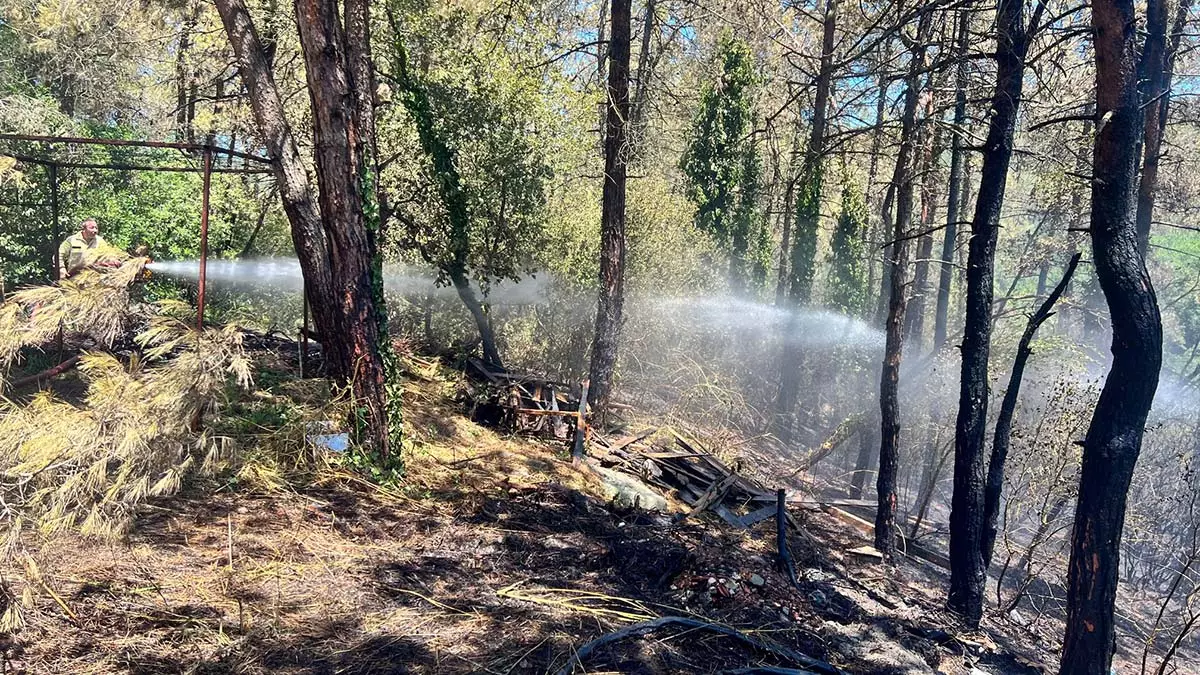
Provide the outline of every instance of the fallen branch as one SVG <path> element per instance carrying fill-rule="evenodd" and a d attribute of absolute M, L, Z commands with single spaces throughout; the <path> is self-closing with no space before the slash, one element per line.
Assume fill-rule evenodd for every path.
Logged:
<path fill-rule="evenodd" d="M 581 665 L 586 658 L 599 648 L 632 637 L 639 637 L 669 626 L 674 626 L 695 630 L 705 630 L 736 639 L 759 650 L 808 669 L 819 675 L 845 675 L 844 671 L 830 664 L 799 653 L 787 648 L 762 642 L 732 628 L 685 617 L 667 616 L 626 627 L 598 638 L 580 647 L 563 668 L 557 671 L 557 675 L 573 675 L 576 665 Z"/>
<path fill-rule="evenodd" d="M 800 473 L 809 470 L 816 464 L 824 459 L 862 428 L 864 416 L 860 413 L 849 417 L 839 424 L 825 441 L 807 457 L 801 461 L 799 465 L 789 477 L 794 477 Z"/>
<path fill-rule="evenodd" d="M 33 375 L 22 378 L 9 384 L 10 390 L 16 390 L 38 382 L 44 379 L 49 379 L 62 374 L 70 370 L 76 366 L 80 360 L 81 355 L 76 355 L 69 358 L 57 365 Z"/>

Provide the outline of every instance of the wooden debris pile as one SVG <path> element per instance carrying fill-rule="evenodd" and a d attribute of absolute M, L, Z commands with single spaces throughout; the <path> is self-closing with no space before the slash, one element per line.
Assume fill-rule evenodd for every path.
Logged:
<path fill-rule="evenodd" d="M 739 465 L 729 466 L 699 444 L 674 430 L 667 428 L 674 441 L 670 448 L 649 441 L 659 430 L 653 429 L 618 439 L 610 439 L 598 433 L 592 434 L 590 454 L 604 464 L 637 476 L 645 482 L 671 492 L 691 508 L 681 519 L 710 510 L 728 523 L 739 528 L 745 528 L 776 515 L 777 494 L 739 472 Z"/>
<path fill-rule="evenodd" d="M 566 440 L 572 436 L 576 428 L 587 426 L 586 406 L 580 402 L 586 397 L 585 388 L 582 396 L 568 384 L 539 378 L 531 375 L 507 372 L 473 357 L 467 361 L 465 372 L 464 397 L 469 407 L 469 415 L 474 422 L 515 432 Z M 582 417 L 584 425 L 578 424 Z"/>

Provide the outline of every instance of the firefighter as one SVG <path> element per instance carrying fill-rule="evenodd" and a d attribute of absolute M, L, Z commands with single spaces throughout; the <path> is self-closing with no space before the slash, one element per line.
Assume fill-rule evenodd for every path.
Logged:
<path fill-rule="evenodd" d="M 119 260 L 112 259 L 113 248 L 107 244 L 98 232 L 98 225 L 94 219 L 88 218 L 81 223 L 79 232 L 69 237 L 63 241 L 59 248 L 59 279 L 67 279 L 89 264 L 97 262 L 96 257 L 106 258 L 98 262 L 103 265 L 112 266 L 120 264 Z"/>

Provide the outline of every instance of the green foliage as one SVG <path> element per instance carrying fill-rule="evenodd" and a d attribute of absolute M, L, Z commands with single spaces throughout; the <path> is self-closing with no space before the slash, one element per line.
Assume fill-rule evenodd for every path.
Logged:
<path fill-rule="evenodd" d="M 390 106 L 379 122 L 381 154 L 404 156 L 382 176 L 386 191 L 395 196 L 396 216 L 402 226 L 397 242 L 401 250 L 412 249 L 437 269 L 444 284 L 454 275 L 467 273 L 482 285 L 503 279 L 516 279 L 536 267 L 535 261 L 546 240 L 546 185 L 555 175 L 549 163 L 548 134 L 559 121 L 544 98 L 539 81 L 522 68 L 513 54 L 477 43 L 473 30 L 476 18 L 463 7 L 426 13 L 424 5 L 413 7 L 395 1 L 392 9 L 398 16 L 390 46 L 391 74 L 401 106 Z"/>
<path fill-rule="evenodd" d="M 795 228 L 793 236 L 789 277 L 791 297 L 799 303 L 807 303 L 811 298 L 812 286 L 814 277 L 820 213 L 820 202 L 824 179 L 824 169 L 819 159 L 808 175 L 799 177 L 795 213 Z"/>
<path fill-rule="evenodd" d="M 765 278 L 765 267 L 760 271 L 756 262 L 760 246 L 762 222 L 758 215 L 757 201 L 760 193 L 761 167 L 752 133 L 754 116 L 754 91 L 759 81 L 750 47 L 745 42 L 727 35 L 721 41 L 717 51 L 721 69 L 718 81 L 705 86 L 698 111 L 693 119 L 689 141 L 682 158 L 681 168 L 688 181 L 688 196 L 697 206 L 695 221 L 697 227 L 711 236 L 730 257 L 730 282 L 735 291 L 741 291 L 749 278 Z"/>
<path fill-rule="evenodd" d="M 863 195 L 856 186 L 847 183 L 842 192 L 841 210 L 831 240 L 827 302 L 830 307 L 850 316 L 857 316 L 865 311 L 868 294 L 867 283 L 866 254 L 864 247 L 867 219 L 867 212 Z"/>

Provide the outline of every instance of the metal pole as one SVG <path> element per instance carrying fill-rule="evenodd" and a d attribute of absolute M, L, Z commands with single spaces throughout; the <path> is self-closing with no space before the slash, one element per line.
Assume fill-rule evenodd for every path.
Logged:
<path fill-rule="evenodd" d="M 51 192 L 50 198 L 51 214 L 51 225 L 53 236 L 52 245 L 52 257 L 51 284 L 56 283 L 60 273 L 62 263 L 60 259 L 59 248 L 62 237 L 59 215 L 58 190 L 58 166 L 54 163 L 47 165 Z M 60 320 L 55 342 L 59 361 L 63 361 L 64 337 L 62 324 Z"/>
<path fill-rule="evenodd" d="M 302 302 L 303 324 L 300 339 L 299 366 L 301 380 L 305 377 L 305 363 L 307 355 L 309 326 L 309 304 L 307 296 L 307 282 L 304 282 L 302 289 Z"/>
<path fill-rule="evenodd" d="M 52 256 L 53 268 L 51 272 L 51 283 L 57 280 L 61 264 L 59 253 L 59 247 L 62 237 L 59 218 L 58 189 L 58 166 L 52 163 L 47 166 L 51 192 L 50 196 L 52 241 Z"/>
<path fill-rule="evenodd" d="M 205 302 L 206 278 L 206 267 L 208 250 L 207 245 L 208 231 L 210 184 L 212 161 L 212 152 L 210 146 L 205 146 L 203 150 L 203 163 L 201 229 L 197 311 L 197 330 L 203 330 Z"/>

